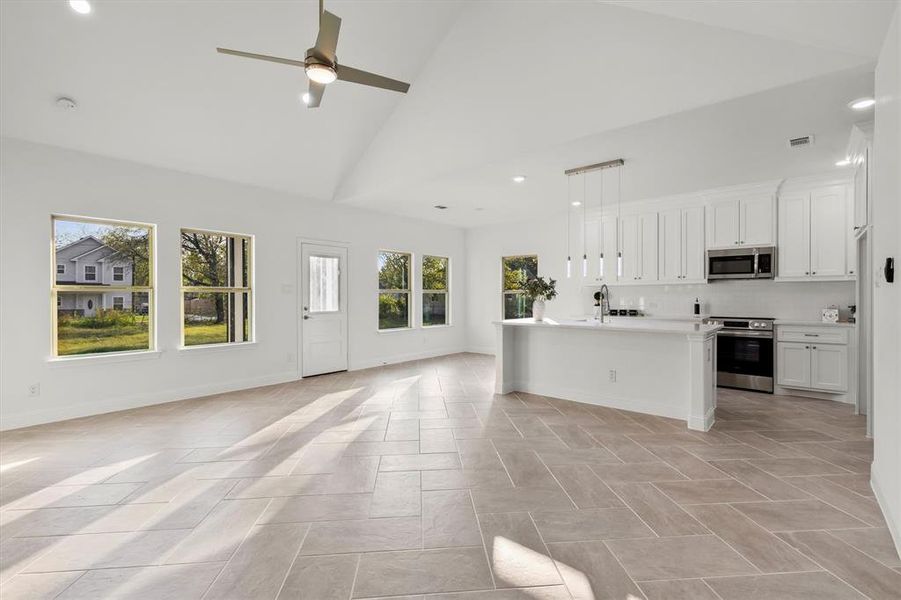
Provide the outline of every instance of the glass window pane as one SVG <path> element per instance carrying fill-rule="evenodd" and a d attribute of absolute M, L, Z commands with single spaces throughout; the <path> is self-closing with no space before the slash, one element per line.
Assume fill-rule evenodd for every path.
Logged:
<path fill-rule="evenodd" d="M 117 291 L 114 298 L 113 293 L 98 288 L 97 291 L 57 292 L 57 354 L 61 356 L 98 353 L 146 350 L 150 348 L 150 310 L 149 297 L 147 293 Z"/>
<path fill-rule="evenodd" d="M 379 281 L 379 289 L 396 289 L 403 290 L 410 289 L 409 275 L 410 269 L 410 255 L 405 253 L 389 252 L 381 251 L 378 255 Z"/>
<path fill-rule="evenodd" d="M 423 298 L 422 307 L 423 325 L 428 326 L 443 325 L 447 324 L 447 293 L 424 293 Z"/>
<path fill-rule="evenodd" d="M 532 317 L 532 307 L 523 294 L 515 293 L 504 293 L 504 319 L 521 318 Z"/>
<path fill-rule="evenodd" d="M 331 256 L 309 256 L 309 312 L 313 313 L 330 312 L 335 312 L 339 310 L 340 271 L 340 258 Z"/>
<path fill-rule="evenodd" d="M 229 251 L 231 237 L 225 235 L 202 233 L 182 230 L 181 235 L 182 269 L 183 286 L 223 287 L 234 287 L 230 281 L 230 259 L 232 255 Z"/>
<path fill-rule="evenodd" d="M 409 326 L 409 293 L 379 293 L 379 329 L 390 329 L 405 328 Z"/>
<path fill-rule="evenodd" d="M 250 309 L 249 294 L 245 292 L 227 292 L 201 293 L 185 292 L 183 300 L 184 304 L 184 345 L 188 346 L 246 341 L 250 339 L 249 335 Z"/>
<path fill-rule="evenodd" d="M 150 228 L 130 225 L 105 224 L 59 219 L 54 219 L 54 239 L 57 265 L 63 265 L 63 269 L 57 269 L 56 282 L 62 285 L 75 285 L 84 283 L 110 285 L 114 282 L 113 267 L 122 267 L 123 280 L 115 279 L 115 285 L 150 286 Z"/>
<path fill-rule="evenodd" d="M 428 256 L 424 256 L 422 267 L 422 290 L 447 290 L 448 274 L 448 259 L 443 257 Z"/>
<path fill-rule="evenodd" d="M 532 256 L 523 256 L 507 257 L 503 259 L 503 280 L 504 290 L 520 290 L 526 280 L 537 277 L 538 271 L 538 256 L 530 255 Z"/>

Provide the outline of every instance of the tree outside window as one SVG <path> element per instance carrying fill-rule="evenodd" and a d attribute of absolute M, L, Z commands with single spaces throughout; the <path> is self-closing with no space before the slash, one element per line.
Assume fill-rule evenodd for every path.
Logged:
<path fill-rule="evenodd" d="M 532 317 L 532 305 L 527 301 L 523 293 L 523 286 L 528 279 L 538 277 L 538 255 L 519 255 L 519 256 L 502 257 L 502 289 L 503 319 Z"/>
<path fill-rule="evenodd" d="M 422 261 L 422 325 L 426 327 L 444 325 L 449 324 L 449 259 L 444 257 L 424 255 Z"/>
<path fill-rule="evenodd" d="M 409 328 L 411 324 L 410 317 L 410 291 L 412 255 L 408 253 L 389 251 L 379 251 L 378 256 L 378 306 L 379 330 L 387 330 Z"/>

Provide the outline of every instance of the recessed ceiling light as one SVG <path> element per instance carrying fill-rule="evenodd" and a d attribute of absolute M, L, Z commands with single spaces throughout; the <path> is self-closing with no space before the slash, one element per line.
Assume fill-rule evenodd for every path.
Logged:
<path fill-rule="evenodd" d="M 581 201 L 572 201 L 571 204 L 573 206 L 581 206 Z"/>
<path fill-rule="evenodd" d="M 851 160 L 847 158 L 835 162 L 835 166 L 840 167 L 842 167 L 847 166 L 851 164 Z"/>
<path fill-rule="evenodd" d="M 518 183 L 522 183 L 526 180 L 526 176 L 522 175 L 517 175 L 512 178 L 513 182 Z"/>
<path fill-rule="evenodd" d="M 434 208 L 441 210 L 446 210 L 448 207 L 444 205 L 435 205 Z"/>
<path fill-rule="evenodd" d="M 307 91 L 301 95 L 301 99 L 303 103 L 308 105 L 310 102 L 310 95 Z"/>
<path fill-rule="evenodd" d="M 92 8 L 88 0 L 69 0 L 69 4 L 72 9 L 76 12 L 80 14 L 88 14 L 91 12 Z"/>
<path fill-rule="evenodd" d="M 870 97 L 864 97 L 854 100 L 849 103 L 849 107 L 854 110 L 859 110 L 857 111 L 865 110 L 875 105 L 875 100 Z"/>

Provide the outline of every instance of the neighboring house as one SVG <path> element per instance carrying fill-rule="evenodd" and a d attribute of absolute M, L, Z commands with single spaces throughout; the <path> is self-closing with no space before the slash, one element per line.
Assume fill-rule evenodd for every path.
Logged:
<path fill-rule="evenodd" d="M 61 285 L 96 285 L 99 289 L 95 292 L 62 292 L 58 294 L 57 304 L 59 312 L 77 315 L 94 316 L 98 310 L 132 310 L 132 293 L 123 291 L 103 291 L 103 286 L 131 286 L 133 279 L 133 266 L 131 260 L 121 255 L 94 236 L 86 236 L 56 249 L 56 282 Z"/>

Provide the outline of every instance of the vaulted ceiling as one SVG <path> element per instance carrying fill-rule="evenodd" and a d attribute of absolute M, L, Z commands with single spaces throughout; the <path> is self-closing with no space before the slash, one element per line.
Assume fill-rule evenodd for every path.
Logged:
<path fill-rule="evenodd" d="M 306 84 L 301 69 L 216 55 L 216 45 L 300 59 L 316 35 L 316 3 L 307 1 L 153 2 L 94 1 L 92 15 L 78 16 L 61 0 L 42 2 L 6 0 L 0 4 L 0 134 L 292 192 L 303 196 L 469 226 L 543 214 L 557 207 L 563 167 L 622 156 L 635 162 L 637 186 L 623 188 L 637 197 L 680 191 L 734 177 L 766 177 L 783 163 L 808 172 L 835 156 L 854 118 L 845 105 L 850 95 L 872 93 L 872 69 L 894 2 L 579 2 L 398 0 L 327 1 L 327 8 L 343 18 L 338 54 L 340 62 L 412 82 L 408 96 L 340 83 L 328 87 L 321 109 L 309 110 L 298 100 Z M 758 160 L 752 159 L 792 135 L 817 134 L 818 143 L 804 159 L 774 152 Z M 687 147 L 697 154 L 695 167 L 672 168 Z M 72 96 L 80 105 L 74 112 L 55 107 L 57 96 Z M 722 157 L 728 148 L 729 161 L 698 168 L 708 157 Z M 513 186 L 510 175 L 528 174 L 526 185 Z M 438 213 L 431 206 L 440 203 L 451 207 Z"/>

